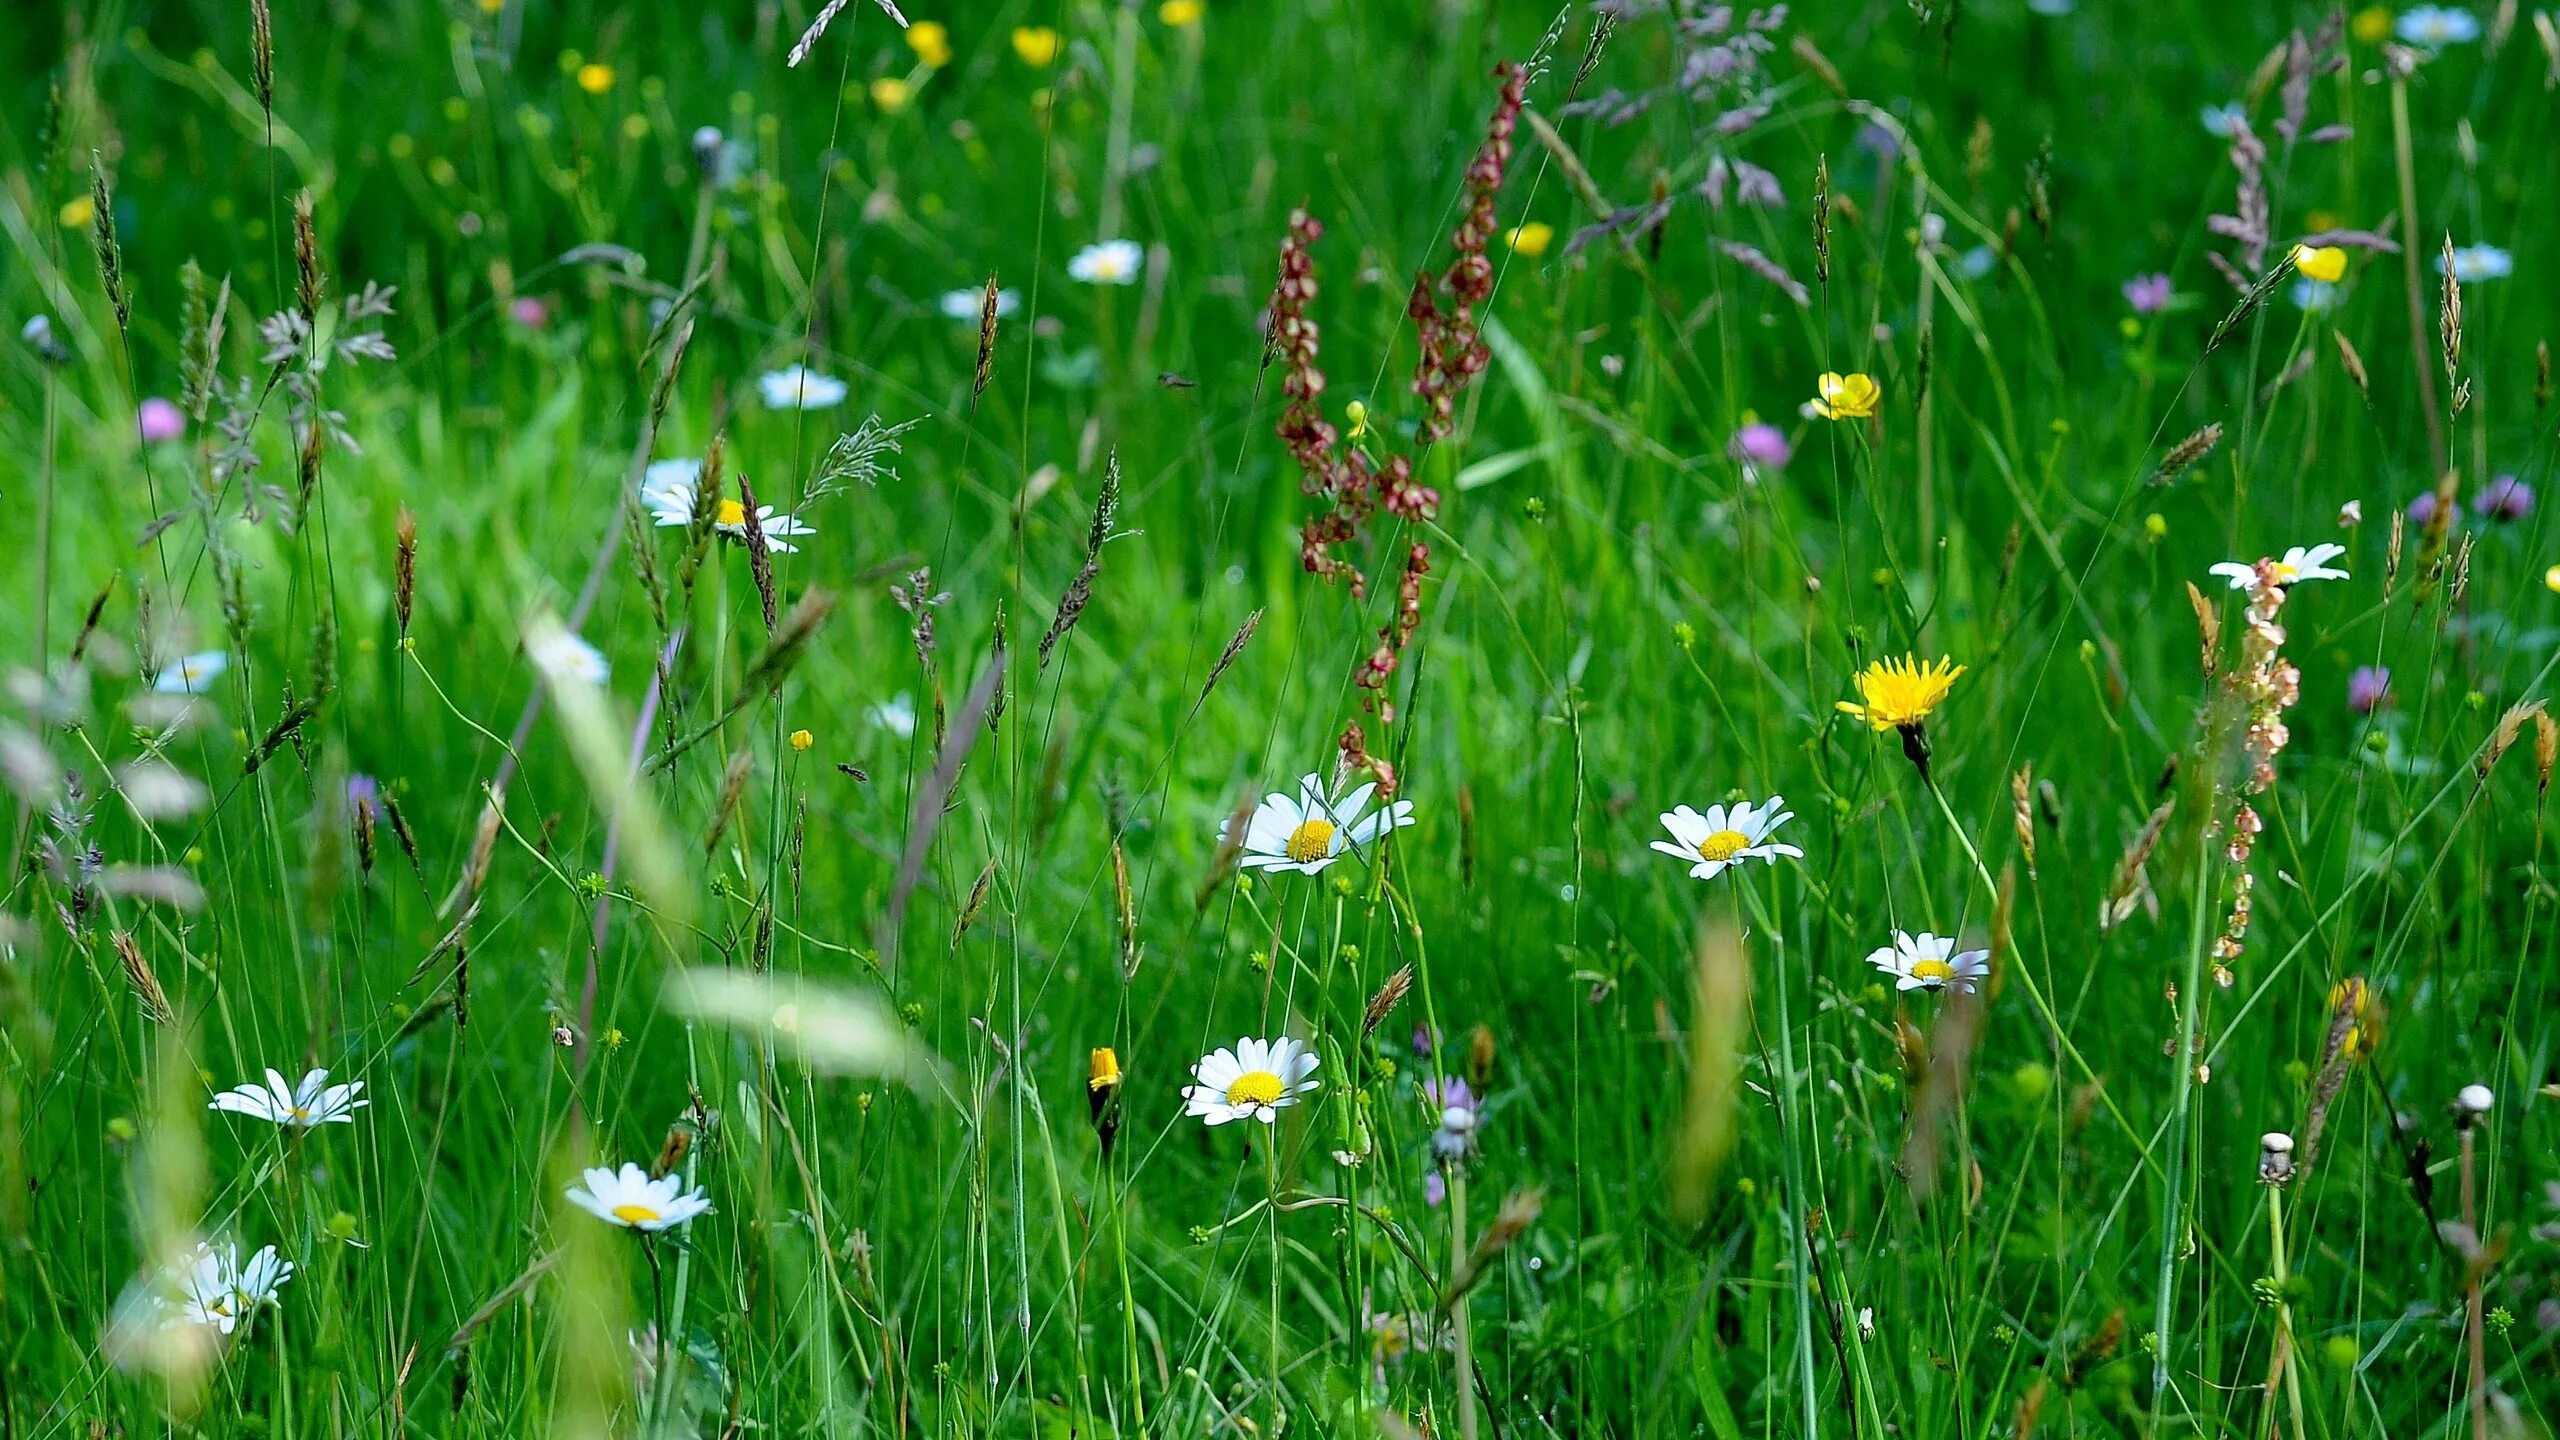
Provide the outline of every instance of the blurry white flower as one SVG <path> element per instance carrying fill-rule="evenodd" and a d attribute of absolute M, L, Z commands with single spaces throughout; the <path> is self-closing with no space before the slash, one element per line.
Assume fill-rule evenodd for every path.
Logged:
<path fill-rule="evenodd" d="M 1363 784 L 1337 800 L 1327 799 L 1321 778 L 1313 772 L 1301 778 L 1296 798 L 1281 792 L 1268 793 L 1246 821 L 1240 864 L 1246 868 L 1318 873 L 1346 852 L 1358 848 L 1391 829 L 1412 824 L 1412 802 L 1399 800 L 1370 813 L 1368 806 L 1377 788 L 1374 782 Z M 1221 844 L 1235 839 L 1222 828 Z"/>
<path fill-rule="evenodd" d="M 263 1247 L 241 1264 L 236 1246 L 227 1243 L 219 1247 L 201 1246 L 179 1282 L 180 1297 L 175 1316 L 192 1325 L 209 1326 L 228 1336 L 256 1307 L 275 1302 L 281 1285 L 291 1277 L 295 1266 L 282 1260 L 274 1246 Z"/>
<path fill-rule="evenodd" d="M 573 633 L 555 627 L 538 635 L 529 642 L 528 655 L 545 677 L 554 683 L 571 680 L 598 686 L 605 684 L 610 674 L 609 662 L 596 648 Z"/>
<path fill-rule="evenodd" d="M 1091 284 L 1128 285 L 1135 282 L 1143 266 L 1144 254 L 1137 242 L 1125 239 L 1115 239 L 1088 246 L 1071 259 L 1068 269 L 1072 279 Z"/>
<path fill-rule="evenodd" d="M 1895 930 L 1893 944 L 1871 951 L 1867 962 L 1884 972 L 1897 977 L 1897 990 L 1940 990 L 1951 985 L 1968 994 L 1974 990 L 1974 981 L 1987 972 L 1987 950 L 1955 951 L 1953 937 L 1941 937 L 1925 931 L 1916 936 Z"/>
<path fill-rule="evenodd" d="M 1793 816 L 1783 809 L 1783 797 L 1773 795 L 1763 807 L 1744 802 L 1733 806 L 1711 805 L 1703 815 L 1684 804 L 1658 818 L 1676 843 L 1655 840 L 1650 847 L 1688 863 L 1691 877 L 1708 880 L 1739 860 L 1754 858 L 1773 861 L 1780 856 L 1802 857 L 1802 851 L 1793 845 L 1768 843 L 1768 837 Z"/>
<path fill-rule="evenodd" d="M 689 528 L 697 506 L 701 461 L 688 458 L 663 460 L 651 464 L 644 473 L 639 497 L 659 528 Z M 786 537 L 813 535 L 815 529 L 793 515 L 777 514 L 773 506 L 758 505 L 757 522 L 769 550 L 778 553 L 798 553 Z M 743 541 L 746 537 L 745 508 L 741 501 L 722 495 L 716 506 L 712 528 L 727 538 Z"/>
<path fill-rule="evenodd" d="M 788 977 L 713 967 L 688 967 L 670 974 L 665 986 L 668 1006 L 682 1015 L 749 1033 L 777 1053 L 819 1073 L 895 1077 L 921 1088 L 934 1073 L 934 1062 L 881 1001 L 871 994 Z"/>
<path fill-rule="evenodd" d="M 903 690 L 885 701 L 871 705 L 865 712 L 872 724 L 899 739 L 911 738 L 916 728 L 916 714 L 911 697 Z"/>
<path fill-rule="evenodd" d="M 2465 283 L 2507 278 L 2513 272 L 2513 261 L 2510 252 L 2493 245 L 2479 244 L 2455 249 L 2452 253 L 2452 271 L 2455 278 Z M 2440 253 L 2434 262 L 2439 275 L 2445 270 L 2444 258 Z"/>
<path fill-rule="evenodd" d="M 2304 278 L 2297 281 L 2289 290 L 2289 297 L 2295 307 L 2308 313 L 2324 313 L 2334 308 L 2343 298 L 2343 288 L 2335 283 Z"/>
<path fill-rule="evenodd" d="M 2349 579 L 2349 573 L 2331 566 L 2327 562 L 2346 553 L 2346 546 L 2334 542 L 2308 547 L 2293 546 L 2275 563 L 2276 583 L 2287 586 L 2306 580 Z M 2256 584 L 2256 566 L 2251 562 L 2231 561 L 2213 565 L 2208 573 L 2226 578 L 2232 590 L 2245 590 Z"/>
<path fill-rule="evenodd" d="M 205 651 L 181 657 L 160 672 L 154 682 L 154 690 L 163 694 L 202 694 L 211 688 L 213 682 L 228 670 L 228 655 L 222 651 Z"/>
<path fill-rule="evenodd" d="M 984 300 L 984 289 L 952 289 L 941 296 L 937 304 L 943 315 L 956 321 L 977 322 L 981 317 Z M 1020 293 L 1010 289 L 999 289 L 997 297 L 996 312 L 999 317 L 1010 316 L 1020 308 Z"/>
<path fill-rule="evenodd" d="M 1958 255 L 1956 269 L 1961 276 L 1969 280 L 1978 280 L 1990 274 L 1997 267 L 1998 257 L 1993 248 L 1987 245 L 1976 245 Z"/>
<path fill-rule="evenodd" d="M 360 1081 L 330 1086 L 326 1069 L 313 1068 L 296 1084 L 289 1087 L 282 1074 L 269 1067 L 265 1084 L 247 1083 L 216 1095 L 207 1108 L 250 1116 L 282 1126 L 303 1129 L 326 1123 L 353 1123 L 353 1112 L 370 1104 L 360 1096 L 365 1084 Z"/>
<path fill-rule="evenodd" d="M 2201 113 L 2202 124 L 2210 135 L 2226 139 L 2233 137 L 2247 121 L 2246 107 L 2240 101 L 2231 101 L 2219 106 L 2206 106 Z"/>
<path fill-rule="evenodd" d="M 123 766 L 117 775 L 117 787 L 137 815 L 146 821 L 176 818 L 196 813 L 209 802 L 209 793 L 204 785 L 164 761 L 146 757 Z"/>
<path fill-rule="evenodd" d="M 760 376 L 757 383 L 763 403 L 769 409 L 788 409 L 811 410 L 829 408 L 843 401 L 849 392 L 847 383 L 798 364 Z"/>
<path fill-rule="evenodd" d="M 2414 7 L 2399 16 L 2393 27 L 2398 38 L 2410 45 L 2433 49 L 2475 41 L 2481 36 L 2479 20 L 2468 10 L 2429 4 Z"/>
<path fill-rule="evenodd" d="M 1187 1115 L 1203 1118 L 1211 1127 L 1247 1117 L 1273 1124 L 1278 1110 L 1296 1104 L 1300 1097 L 1318 1089 L 1321 1083 L 1309 1078 L 1318 1067 L 1321 1059 L 1294 1039 L 1285 1037 L 1269 1041 L 1241 1037 L 1232 1050 L 1222 1048 L 1201 1060 L 1192 1071 L 1198 1083 L 1183 1090 Z"/>
<path fill-rule="evenodd" d="M 684 1223 L 713 1208 L 705 1195 L 697 1188 L 686 1194 L 682 1178 L 674 1173 L 653 1180 L 640 1166 L 626 1161 L 618 1171 L 603 1166 L 586 1169 L 583 1186 L 572 1186 L 566 1193 L 567 1200 L 610 1224 L 656 1233 Z"/>

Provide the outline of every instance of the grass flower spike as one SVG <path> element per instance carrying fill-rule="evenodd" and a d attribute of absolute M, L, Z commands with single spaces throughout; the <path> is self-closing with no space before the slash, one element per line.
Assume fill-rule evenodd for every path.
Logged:
<path fill-rule="evenodd" d="M 1835 372 L 1823 372 L 1817 380 L 1817 398 L 1811 402 L 1812 413 L 1824 419 L 1849 420 L 1870 418 L 1875 414 L 1881 399 L 1881 388 L 1872 377 L 1862 372 L 1853 372 L 1845 375 Z"/>
<path fill-rule="evenodd" d="M 2273 561 L 2276 585 L 2287 586 L 2306 580 L 2349 579 L 2349 572 L 2329 566 L 2328 562 L 2346 553 L 2346 546 L 2335 543 L 2326 543 L 2310 547 L 2291 547 L 2281 559 Z M 2247 590 L 2257 581 L 2257 571 L 2255 563 L 2229 560 L 2212 566 L 2209 573 L 2227 579 L 2232 590 Z"/>
<path fill-rule="evenodd" d="M 1298 1103 L 1300 1098 L 1317 1090 L 1320 1083 L 1310 1078 L 1319 1065 L 1321 1058 L 1295 1040 L 1286 1036 L 1268 1041 L 1241 1037 L 1232 1050 L 1222 1048 L 1203 1058 L 1192 1070 L 1197 1084 L 1185 1088 L 1186 1113 L 1214 1126 L 1249 1118 L 1272 1124 L 1278 1111 Z"/>
<path fill-rule="evenodd" d="M 1367 844 L 1391 829 L 1413 824 L 1411 801 L 1396 801 L 1372 811 L 1368 808 L 1378 786 L 1367 782 L 1334 801 L 1327 799 L 1320 776 L 1312 773 L 1302 777 L 1296 798 L 1281 792 L 1270 792 L 1245 823 L 1241 867 L 1318 874 L 1345 853 Z M 1222 828 L 1221 843 L 1233 838 Z"/>
<path fill-rule="evenodd" d="M 1650 848 L 1689 863 L 1692 878 L 1712 879 L 1729 866 L 1750 858 L 1773 861 L 1781 856 L 1802 858 L 1801 849 L 1768 840 L 1793 815 L 1783 809 L 1783 797 L 1774 795 L 1759 807 L 1747 801 L 1732 806 L 1712 805 L 1702 814 L 1685 804 L 1659 817 L 1673 841 L 1653 841 Z"/>
<path fill-rule="evenodd" d="M 640 1166 L 626 1161 L 618 1171 L 601 1166 L 586 1169 L 583 1186 L 573 1186 L 565 1193 L 568 1200 L 607 1223 L 652 1233 L 666 1231 L 711 1210 L 711 1204 L 701 1190 L 684 1191 L 682 1178 L 674 1173 L 652 1179 Z"/>
<path fill-rule="evenodd" d="M 283 1075 L 271 1068 L 267 1070 L 265 1084 L 247 1083 L 215 1096 L 207 1108 L 263 1119 L 280 1126 L 303 1129 L 326 1123 L 353 1123 L 353 1112 L 371 1103 L 360 1096 L 365 1084 L 360 1081 L 330 1086 L 327 1069 L 311 1069 L 298 1084 L 288 1087 Z"/>
<path fill-rule="evenodd" d="M 1955 939 L 1924 931 L 1914 936 L 1896 929 L 1892 944 L 1874 950 L 1866 959 L 1879 970 L 1896 977 L 1898 990 L 1940 990 L 1950 987 L 1971 994 L 1977 980 L 1988 972 L 1988 950 L 1955 951 Z"/>

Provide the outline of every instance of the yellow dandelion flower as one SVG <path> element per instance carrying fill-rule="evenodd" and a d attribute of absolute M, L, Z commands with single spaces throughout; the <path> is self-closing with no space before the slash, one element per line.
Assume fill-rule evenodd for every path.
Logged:
<path fill-rule="evenodd" d="M 1062 47 L 1062 38 L 1056 30 L 1046 27 L 1019 27 L 1012 31 L 1011 42 L 1015 53 L 1026 64 L 1036 68 L 1044 68 L 1054 62 Z"/>
<path fill-rule="evenodd" d="M 912 97 L 911 87 L 905 79 L 893 76 L 882 76 L 870 81 L 869 94 L 872 101 L 883 113 L 896 114 L 906 108 Z"/>
<path fill-rule="evenodd" d="M 94 199 L 88 195 L 81 195 L 65 203 L 60 209 L 58 217 L 61 226 L 67 229 L 80 229 L 90 227 L 95 217 Z"/>
<path fill-rule="evenodd" d="M 1874 378 L 1863 372 L 1853 372 L 1845 375 L 1835 372 L 1824 372 L 1817 379 L 1817 398 L 1811 403 L 1814 413 L 1824 418 L 1836 420 L 1864 419 L 1874 416 L 1881 400 L 1881 390 Z"/>
<path fill-rule="evenodd" d="M 946 26 L 936 21 L 919 21 L 910 26 L 905 33 L 907 42 L 920 62 L 930 68 L 940 68 L 949 64 L 953 57 Z"/>
<path fill-rule="evenodd" d="M 1089 1091 L 1102 1092 L 1121 1084 L 1121 1072 L 1115 1050 L 1110 1047 L 1096 1047 L 1091 1050 L 1089 1064 Z"/>
<path fill-rule="evenodd" d="M 576 73 L 575 79 L 580 88 L 591 95 L 602 95 L 612 88 L 616 79 L 616 72 L 611 66 L 598 62 L 591 62 L 581 66 Z"/>
<path fill-rule="evenodd" d="M 2391 8 L 2381 5 L 2373 5 L 2357 11 L 2350 22 L 2350 29 L 2355 39 L 2364 44 L 2378 44 L 2389 38 L 2392 32 L 2395 17 Z"/>
<path fill-rule="evenodd" d="M 1204 18 L 1205 6 L 1202 0 L 1164 0 L 1158 11 L 1160 21 L 1169 27 L 1182 28 L 1197 24 Z"/>
<path fill-rule="evenodd" d="M 1512 251 L 1523 256 L 1534 258 L 1545 253 L 1552 241 L 1554 232 L 1552 226 L 1544 222 L 1533 221 L 1511 229 L 1505 235 L 1506 243 Z"/>
<path fill-rule="evenodd" d="M 1857 674 L 1854 682 L 1864 703 L 1838 701 L 1837 710 L 1866 722 L 1874 731 L 1917 726 L 1948 698 L 1954 681 L 1967 669 L 1945 657 L 1925 667 L 1913 656 L 1876 661 Z"/>
<path fill-rule="evenodd" d="M 2334 284 L 2343 277 L 2347 264 L 2347 253 L 2343 248 L 2335 246 L 2314 247 L 2297 245 L 2292 252 L 2293 265 L 2299 274 L 2316 281 Z"/>

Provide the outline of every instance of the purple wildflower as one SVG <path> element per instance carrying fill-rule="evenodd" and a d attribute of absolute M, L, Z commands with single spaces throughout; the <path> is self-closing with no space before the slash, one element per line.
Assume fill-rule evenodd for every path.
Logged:
<path fill-rule="evenodd" d="M 2367 665 L 2358 667 L 2351 673 L 2348 684 L 2348 700 L 2351 708 L 2359 714 L 2370 715 L 2386 701 L 2391 674 L 2386 667 Z"/>
<path fill-rule="evenodd" d="M 2121 288 L 2124 298 L 2135 313 L 2148 316 L 2160 313 L 2167 308 L 2174 294 L 2173 282 L 2166 273 L 2152 273 L 2135 276 L 2124 282 Z"/>
<path fill-rule="evenodd" d="M 2486 519 L 2513 521 L 2525 518 L 2533 507 L 2533 493 L 2529 485 L 2513 475 L 2500 475 L 2473 496 L 2472 507 L 2475 514 Z"/>
<path fill-rule="evenodd" d="M 1426 1173 L 1422 1186 L 1423 1195 L 1426 1205 L 1435 1208 L 1445 1203 L 1447 1192 L 1446 1181 L 1439 1170 L 1435 1169 Z"/>
<path fill-rule="evenodd" d="M 1769 469 L 1784 469 L 1791 457 L 1791 447 L 1784 432 L 1773 425 L 1758 420 L 1744 425 L 1734 432 L 1727 449 L 1729 458 L 1748 465 Z"/>
<path fill-rule="evenodd" d="M 156 444 L 182 438 L 186 427 L 185 416 L 178 406 L 163 397 L 153 396 L 143 400 L 138 408 L 138 429 L 141 440 L 147 444 Z"/>
<path fill-rule="evenodd" d="M 2410 523 L 2422 527 L 2431 523 L 2437 512 L 2437 497 L 2433 491 L 2423 491 L 2411 500 L 2404 511 Z"/>

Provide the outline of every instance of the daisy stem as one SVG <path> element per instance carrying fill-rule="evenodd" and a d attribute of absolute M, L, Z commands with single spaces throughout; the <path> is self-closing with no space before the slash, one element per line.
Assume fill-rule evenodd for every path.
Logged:
<path fill-rule="evenodd" d="M 1280 1297 L 1282 1254 L 1280 1231 L 1280 1184 L 1278 1125 L 1275 1118 L 1265 1111 L 1266 1128 L 1264 1150 L 1270 1200 L 1269 1230 L 1270 1242 L 1268 1377 L 1271 1405 L 1269 1435 L 1278 1436 L 1285 1421 L 1282 1414 Z"/>

